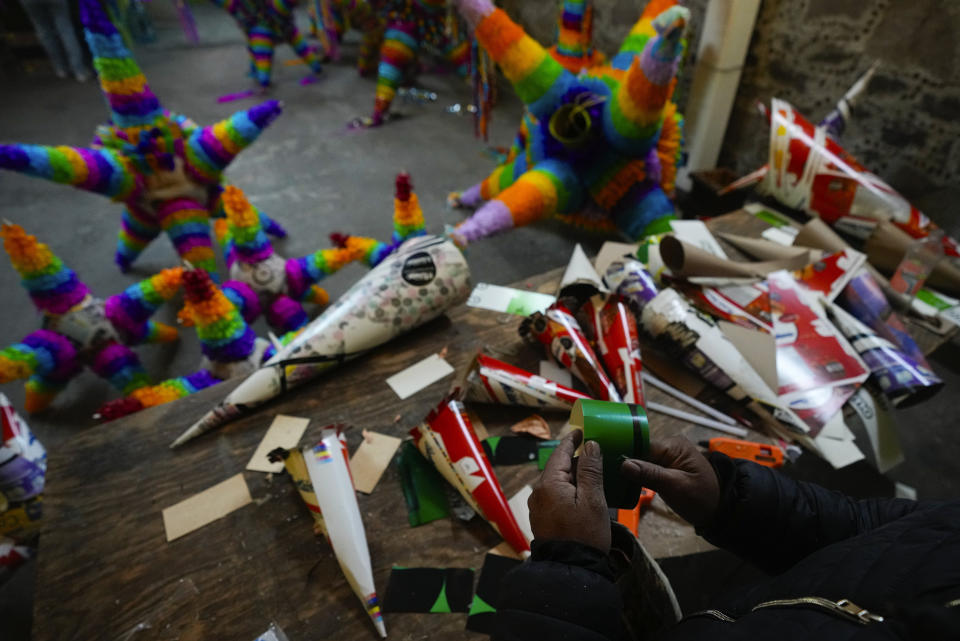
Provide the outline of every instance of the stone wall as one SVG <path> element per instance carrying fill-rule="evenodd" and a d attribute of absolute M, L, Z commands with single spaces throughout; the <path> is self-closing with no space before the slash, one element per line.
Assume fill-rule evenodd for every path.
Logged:
<path fill-rule="evenodd" d="M 815 122 L 828 112 L 836 100 L 875 59 L 882 64 L 856 112 L 843 144 L 870 169 L 884 177 L 909 197 L 919 197 L 929 190 L 960 185 L 960 1 L 946 0 L 763 0 L 720 161 L 743 174 L 766 161 L 767 124 L 755 113 L 754 102 L 777 96 L 790 102 Z M 614 52 L 638 15 L 642 3 L 625 0 L 595 0 L 595 43 L 603 52 Z M 503 7 L 543 43 L 553 44 L 558 3 L 541 0 L 504 0 Z M 693 14 L 690 65 L 695 63 L 696 39 L 708 0 L 688 0 Z M 687 85 L 681 84 L 677 101 L 682 105 Z"/>

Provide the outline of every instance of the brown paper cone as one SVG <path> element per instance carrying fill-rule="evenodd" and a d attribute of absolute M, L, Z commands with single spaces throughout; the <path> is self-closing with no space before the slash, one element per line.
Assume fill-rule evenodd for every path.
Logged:
<path fill-rule="evenodd" d="M 814 217 L 801 228 L 794 240 L 794 247 L 806 247 L 823 250 L 831 254 L 848 249 L 849 245 L 820 218 Z"/>
<path fill-rule="evenodd" d="M 810 263 L 810 252 L 804 252 L 783 260 L 760 262 L 736 262 L 720 258 L 693 245 L 684 242 L 672 236 L 666 236 L 661 240 L 660 251 L 664 261 L 674 275 L 680 277 L 725 277 L 740 278 L 763 277 L 772 272 L 783 269 L 796 270 Z"/>
<path fill-rule="evenodd" d="M 809 251 L 800 247 L 787 246 L 761 238 L 755 238 L 726 233 L 718 233 L 719 236 L 741 251 L 760 261 L 771 261 L 788 260 Z"/>
<path fill-rule="evenodd" d="M 893 274 L 901 263 L 905 254 L 916 240 L 889 222 L 885 221 L 878 224 L 877 228 L 866 242 L 865 249 L 869 262 L 882 272 L 886 274 Z M 930 287 L 952 296 L 960 296 L 960 270 L 947 260 L 941 260 L 927 279 L 926 284 Z"/>

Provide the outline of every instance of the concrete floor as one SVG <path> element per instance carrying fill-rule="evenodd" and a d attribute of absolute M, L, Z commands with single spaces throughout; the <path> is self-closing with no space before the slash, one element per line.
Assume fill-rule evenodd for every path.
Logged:
<path fill-rule="evenodd" d="M 356 48 L 348 45 L 344 63 L 328 65 L 323 82 L 300 87 L 303 67 L 279 64 L 293 56 L 288 49 L 280 49 L 272 96 L 285 102 L 285 113 L 228 170 L 229 179 L 244 189 L 253 202 L 283 223 L 292 235 L 275 246 L 285 256 L 303 255 L 326 245 L 329 232 L 344 231 L 385 238 L 390 234 L 394 174 L 402 169 L 411 172 L 431 232 L 462 220 L 462 213 L 446 209 L 445 195 L 482 179 L 494 164 L 484 145 L 473 137 L 471 120 L 446 113 L 447 105 L 470 101 L 469 89 L 453 75 L 422 74 L 417 85 L 437 92 L 440 100 L 428 105 L 396 104 L 404 117 L 379 130 L 351 132 L 344 125 L 353 117 L 370 113 L 375 82 L 359 78 L 350 65 Z M 157 239 L 136 264 L 136 273 L 121 275 L 112 262 L 121 207 L 95 195 L 0 171 L 0 215 L 21 224 L 41 238 L 101 296 L 109 295 L 177 261 L 167 239 Z M 195 5 L 202 45 L 189 46 L 175 22 L 158 21 L 158 42 L 137 48 L 136 55 L 154 90 L 165 106 L 206 125 L 254 102 L 249 100 L 220 106 L 215 97 L 247 88 L 247 57 L 239 32 L 226 14 L 205 5 Z M 960 496 L 960 441 L 954 432 L 959 412 L 952 397 L 960 385 L 957 348 L 947 347 L 934 360 L 934 366 L 948 382 L 947 390 L 925 405 L 900 413 L 907 462 L 883 478 L 862 464 L 837 473 L 812 456 L 804 456 L 791 473 L 855 494 L 891 495 L 893 478 L 917 487 L 921 498 L 944 498 Z M 88 143 L 95 125 L 106 117 L 97 85 L 63 81 L 41 74 L 5 78 L 5 100 L 0 101 L 0 141 L 80 145 Z M 593 254 L 604 240 L 549 222 L 470 247 L 468 256 L 476 281 L 506 284 L 563 264 L 577 241 Z M 28 420 L 48 449 L 55 449 L 78 430 L 92 429 L 93 411 L 117 392 L 88 372 L 62 393 L 51 410 Z M 15 342 L 37 327 L 37 317 L 13 269 L 0 265 L 0 298 L 5 304 L 0 323 L 0 345 Z M 143 347 L 139 351 L 149 372 L 158 379 L 193 371 L 199 359 L 198 342 L 189 330 L 175 347 Z M 0 620 L 29 622 L 30 567 L 0 591 Z M 521 105 L 505 90 L 493 121 L 490 144 L 506 146 L 511 141 Z M 364 272 L 354 265 L 324 283 L 334 298 Z M 12 383 L 1 390 L 22 408 L 22 386 Z M 173 319 L 173 308 L 161 312 L 161 319 Z"/>

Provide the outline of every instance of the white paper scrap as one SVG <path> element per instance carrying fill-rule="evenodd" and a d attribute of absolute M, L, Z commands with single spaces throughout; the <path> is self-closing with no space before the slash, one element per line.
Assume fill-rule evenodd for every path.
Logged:
<path fill-rule="evenodd" d="M 858 414 L 864 426 L 870 442 L 878 471 L 883 474 L 905 460 L 897 431 L 896 422 L 888 401 L 885 396 L 875 395 L 866 387 L 862 387 L 847 401 Z"/>
<path fill-rule="evenodd" d="M 401 400 L 409 397 L 433 383 L 440 380 L 454 372 L 454 368 L 436 353 L 428 357 L 388 378 L 386 382 L 394 391 Z"/>
<path fill-rule="evenodd" d="M 570 371 L 562 367 L 551 361 L 545 360 L 539 361 L 539 375 L 542 377 L 569 388 L 573 387 L 572 377 Z"/>
<path fill-rule="evenodd" d="M 719 243 L 702 221 L 696 220 L 676 220 L 669 222 L 672 228 L 676 237 L 681 240 L 719 257 L 724 259 L 728 258 Z"/>
<path fill-rule="evenodd" d="M 761 237 L 767 240 L 786 246 L 792 246 L 799 230 L 793 227 L 784 227 L 780 228 L 772 227 L 765 230 L 761 233 Z"/>
<path fill-rule="evenodd" d="M 526 316 L 538 311 L 542 312 L 556 300 L 554 296 L 538 292 L 522 290 L 485 283 L 478 283 L 475 287 L 467 301 L 466 306 Z"/>
<path fill-rule="evenodd" d="M 518 526 L 529 543 L 533 540 L 533 535 L 530 523 L 530 516 L 527 502 L 533 491 L 531 485 L 526 485 L 513 496 L 509 499 L 508 504 L 517 522 Z"/>
<path fill-rule="evenodd" d="M 856 445 L 853 439 L 853 435 L 844 423 L 842 411 L 838 411 L 834 416 L 824 427 L 814 440 L 814 443 L 822 457 L 835 469 L 840 469 L 864 459 L 864 455 Z M 830 435 L 836 435 L 842 438 L 835 438 Z"/>

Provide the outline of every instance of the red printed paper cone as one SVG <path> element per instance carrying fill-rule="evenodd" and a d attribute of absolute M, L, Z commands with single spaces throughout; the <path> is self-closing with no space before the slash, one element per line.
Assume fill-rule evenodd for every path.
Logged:
<path fill-rule="evenodd" d="M 465 400 L 474 402 L 521 406 L 541 409 L 552 408 L 570 410 L 577 399 L 588 399 L 587 395 L 535 374 L 483 354 L 479 353 L 469 368 L 460 386 L 465 390 Z"/>
<path fill-rule="evenodd" d="M 645 406 L 641 376 L 642 365 L 636 319 L 622 298 L 618 296 L 596 295 L 587 300 L 580 313 L 585 315 L 607 373 L 610 375 L 624 402 L 638 405 Z"/>
<path fill-rule="evenodd" d="M 456 487 L 470 504 L 477 506 L 479 512 L 519 554 L 529 554 L 529 545 L 518 525 L 491 465 L 485 455 L 471 423 L 464 410 L 462 404 L 448 397 L 417 427 L 410 431 L 419 448 L 425 438 L 433 441 L 441 447 L 460 482 Z"/>
<path fill-rule="evenodd" d="M 541 342 L 554 360 L 569 370 L 587 386 L 594 398 L 600 400 L 621 401 L 618 391 L 605 372 L 573 314 L 562 302 L 558 301 L 541 313 L 537 312 L 525 319 L 519 330 L 522 337 Z"/>

